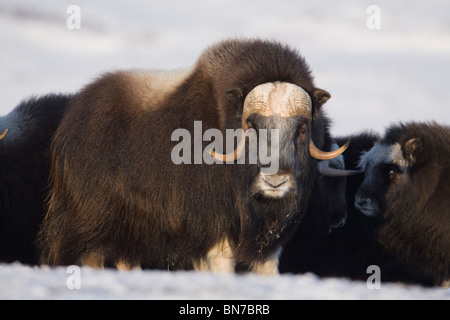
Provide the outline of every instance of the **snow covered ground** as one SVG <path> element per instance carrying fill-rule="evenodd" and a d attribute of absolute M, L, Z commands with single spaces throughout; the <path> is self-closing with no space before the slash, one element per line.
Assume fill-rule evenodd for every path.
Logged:
<path fill-rule="evenodd" d="M 450 124 L 450 2 L 446 0 L 415 1 L 361 0 L 278 1 L 260 0 L 196 0 L 136 1 L 105 0 L 97 1 L 75 0 L 1 0 L 0 8 L 0 114 L 6 114 L 25 97 L 53 92 L 75 92 L 102 72 L 125 68 L 167 69 L 191 66 L 207 46 L 228 37 L 258 37 L 278 40 L 297 48 L 311 65 L 318 86 L 330 92 L 333 98 L 325 105 L 334 122 L 333 133 L 337 135 L 349 134 L 366 129 L 380 131 L 391 122 L 413 120 L 434 120 Z M 81 289 L 68 290 L 66 283 L 68 275 L 65 268 L 40 269 L 14 265 L 0 265 L 0 299 L 87 299 L 91 298 L 164 299 L 450 299 L 450 290 L 383 284 L 381 290 L 369 290 L 364 282 L 352 282 L 341 279 L 320 279 L 312 275 L 284 275 L 278 278 L 261 278 L 253 275 L 225 276 L 187 272 L 166 273 L 152 271 L 123 273 L 83 269 L 81 273 Z M 81 14 L 80 29 L 71 30 L 66 26 L 68 5 L 78 5 Z M 381 29 L 369 29 L 366 22 L 372 16 L 366 12 L 369 5 L 378 5 Z"/>
<path fill-rule="evenodd" d="M 165 300 L 174 299 L 198 299 L 245 300 L 249 299 L 260 300 L 321 299 L 441 299 L 450 300 L 450 290 L 424 288 L 417 286 L 408 286 L 382 283 L 380 289 L 369 289 L 365 282 L 355 282 L 335 278 L 321 279 L 312 274 L 296 275 L 285 275 L 278 277 L 263 277 L 251 274 L 241 275 L 218 275 L 207 273 L 185 272 L 143 271 L 119 272 L 115 270 L 98 270 L 84 267 L 79 271 L 60 267 L 55 269 L 26 267 L 19 264 L 0 265 L 0 299 L 161 299 Z"/>

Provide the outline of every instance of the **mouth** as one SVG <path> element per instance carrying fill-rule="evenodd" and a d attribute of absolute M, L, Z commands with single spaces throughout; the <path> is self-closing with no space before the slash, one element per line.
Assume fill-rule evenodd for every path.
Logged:
<path fill-rule="evenodd" d="M 289 187 L 279 188 L 262 187 L 259 191 L 258 189 L 258 194 L 266 198 L 279 199 L 285 198 L 292 190 L 293 189 Z"/>
<path fill-rule="evenodd" d="M 360 204 L 356 203 L 355 202 L 355 207 L 363 214 L 370 217 L 379 217 L 379 211 L 378 206 L 374 205 L 365 205 L 361 206 Z"/>
<path fill-rule="evenodd" d="M 342 218 L 335 220 L 337 221 L 332 221 L 331 225 L 330 226 L 330 233 L 332 229 L 337 229 L 341 228 L 345 225 L 346 221 L 346 217 L 342 217 Z"/>
<path fill-rule="evenodd" d="M 296 186 L 293 178 L 291 175 L 283 174 L 271 175 L 267 175 L 260 173 L 256 178 L 253 184 L 253 195 L 263 198 L 270 199 L 282 199 L 287 197 L 291 194 L 296 190 Z"/>

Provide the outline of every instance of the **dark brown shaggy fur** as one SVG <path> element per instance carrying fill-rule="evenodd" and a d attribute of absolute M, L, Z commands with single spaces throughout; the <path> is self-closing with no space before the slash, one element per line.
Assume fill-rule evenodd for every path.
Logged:
<path fill-rule="evenodd" d="M 402 169 L 391 174 L 391 181 L 386 196 L 386 211 L 379 230 L 379 240 L 387 249 L 393 252 L 419 271 L 433 278 L 438 285 L 450 279 L 450 166 L 449 162 L 450 154 L 450 128 L 433 123 L 413 123 L 402 125 L 402 133 L 397 141 L 400 145 L 403 157 L 407 160 L 406 172 Z"/>
<path fill-rule="evenodd" d="M 295 169 L 297 192 L 282 200 L 260 199 L 251 195 L 250 185 L 258 170 L 258 165 L 174 165 L 171 160 L 171 149 L 177 144 L 171 140 L 171 133 L 178 128 L 188 129 L 193 137 L 194 120 L 202 121 L 203 131 L 212 128 L 240 128 L 243 101 L 248 92 L 258 85 L 268 82 L 283 81 L 302 86 L 313 98 L 315 122 L 320 123 L 323 116 L 319 106 L 330 97 L 325 91 L 315 89 L 309 67 L 298 53 L 279 43 L 256 40 L 228 40 L 207 49 L 192 70 L 179 81 L 157 92 L 152 89 L 153 84 L 133 73 L 125 71 L 106 74 L 80 91 L 72 101 L 52 143 L 51 194 L 48 212 L 40 232 L 40 245 L 43 262 L 52 265 L 78 264 L 86 256 L 95 256 L 100 264 L 116 264 L 121 261 L 128 266 L 169 269 L 191 269 L 194 261 L 202 259 L 213 246 L 227 238 L 237 262 L 250 267 L 256 262 L 263 262 L 286 242 L 302 218 L 309 196 L 316 163 L 307 152 L 310 133 L 296 146 Z M 322 129 L 313 124 L 312 133 L 317 146 L 321 147 Z M 311 120 L 302 120 L 311 128 Z"/>

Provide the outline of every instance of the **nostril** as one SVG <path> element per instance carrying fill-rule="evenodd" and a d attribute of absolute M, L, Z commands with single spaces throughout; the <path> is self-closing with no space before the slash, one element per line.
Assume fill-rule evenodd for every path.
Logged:
<path fill-rule="evenodd" d="M 364 196 L 358 195 L 358 193 L 355 197 L 355 203 L 362 206 L 363 205 L 368 201 L 368 198 Z"/>
<path fill-rule="evenodd" d="M 371 196 L 365 195 L 356 195 L 355 200 L 355 205 L 356 205 L 360 207 L 369 207 L 373 206 L 373 202 L 374 202 Z"/>
<path fill-rule="evenodd" d="M 274 188 L 277 188 L 284 184 L 289 180 L 289 176 L 285 175 L 262 175 L 262 179 L 265 183 Z"/>

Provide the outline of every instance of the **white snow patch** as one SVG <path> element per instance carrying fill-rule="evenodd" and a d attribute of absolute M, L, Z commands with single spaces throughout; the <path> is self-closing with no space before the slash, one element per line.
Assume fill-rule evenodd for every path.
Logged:
<path fill-rule="evenodd" d="M 140 271 L 120 272 L 113 269 L 98 270 L 86 267 L 81 267 L 80 280 L 80 289 L 69 289 L 67 282 L 73 274 L 64 267 L 53 268 L 45 267 L 30 267 L 17 264 L 0 264 L 0 299 L 159 299 L 163 300 L 178 299 L 205 299 L 222 300 L 231 299 L 244 300 L 248 299 L 265 300 L 322 299 L 450 299 L 450 291 L 439 288 L 425 288 L 418 286 L 409 286 L 398 284 L 381 283 L 381 289 L 369 289 L 365 282 L 334 278 L 320 278 L 310 273 L 301 275 L 282 275 L 278 277 L 266 277 L 253 274 L 237 275 L 220 275 L 209 273 L 188 272 L 182 271 L 175 272 L 159 271 Z"/>

